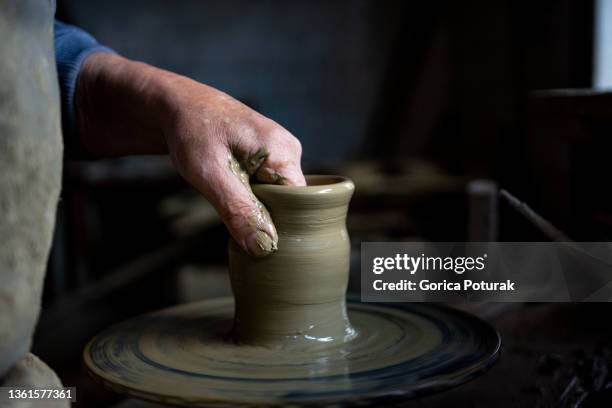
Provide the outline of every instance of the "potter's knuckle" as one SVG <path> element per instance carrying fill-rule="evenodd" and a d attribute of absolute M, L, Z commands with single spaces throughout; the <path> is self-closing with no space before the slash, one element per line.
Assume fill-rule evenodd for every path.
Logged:
<path fill-rule="evenodd" d="M 301 144 L 298 139 L 289 132 L 284 129 L 279 132 L 276 139 L 280 145 L 284 148 L 289 151 L 296 151 L 301 150 Z"/>
<path fill-rule="evenodd" d="M 246 121 L 241 123 L 237 126 L 235 131 L 232 136 L 234 144 L 240 145 L 244 144 L 248 144 L 249 142 L 257 137 L 258 133 L 257 127 L 250 121 Z"/>
<path fill-rule="evenodd" d="M 260 129 L 260 137 L 264 142 L 273 144 L 280 140 L 281 140 L 285 137 L 284 132 L 286 132 L 284 129 L 275 123 L 265 123 L 267 124 Z"/>
<path fill-rule="evenodd" d="M 294 152 L 298 157 L 301 156 L 302 152 L 302 145 L 299 139 L 298 139 L 294 136 L 292 134 L 289 140 L 289 143 L 291 147 Z"/>
<path fill-rule="evenodd" d="M 285 131 L 278 134 L 281 136 L 273 138 L 271 143 L 270 143 L 273 149 L 279 152 L 284 156 L 287 156 L 292 158 L 301 157 L 302 148 L 301 144 L 298 139 L 289 132 Z"/>
<path fill-rule="evenodd" d="M 277 153 L 271 154 L 267 159 L 265 165 L 266 163 L 265 169 L 269 169 L 271 171 L 275 169 L 281 169 L 287 165 L 289 163 L 290 159 L 285 156 L 287 155 L 283 154 L 278 154 L 278 151 Z"/>

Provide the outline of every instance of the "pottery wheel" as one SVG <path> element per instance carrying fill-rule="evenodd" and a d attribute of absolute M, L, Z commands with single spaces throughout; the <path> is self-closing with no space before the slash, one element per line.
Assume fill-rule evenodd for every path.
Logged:
<path fill-rule="evenodd" d="M 367 304 L 348 302 L 349 317 L 359 336 L 345 344 L 317 350 L 282 350 L 253 346 L 236 345 L 225 339 L 233 319 L 233 298 L 223 298 L 183 305 L 135 318 L 111 327 L 101 333 L 88 344 L 84 352 L 84 360 L 87 368 L 94 378 L 113 390 L 133 396 L 164 403 L 191 406 L 205 406 L 229 404 L 249 404 L 266 405 L 350 403 L 380 402 L 387 398 L 404 398 L 434 392 L 460 384 L 473 378 L 488 368 L 496 360 L 500 347 L 500 338 L 495 330 L 477 318 L 449 308 L 427 304 Z"/>

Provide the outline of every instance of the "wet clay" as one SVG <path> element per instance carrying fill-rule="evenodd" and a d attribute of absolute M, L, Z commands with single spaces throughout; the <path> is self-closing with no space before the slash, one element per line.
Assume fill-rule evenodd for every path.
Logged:
<path fill-rule="evenodd" d="M 287 348 L 324 347 L 337 342 L 344 343 L 357 335 L 350 323 L 346 311 L 345 295 L 348 281 L 350 246 L 349 238 L 346 228 L 346 218 L 349 202 L 354 190 L 354 184 L 346 178 L 325 176 L 307 176 L 307 187 L 292 187 L 262 184 L 252 186 L 255 195 L 265 204 L 273 218 L 279 238 L 277 252 L 265 258 L 255 259 L 247 255 L 232 241 L 229 246 L 229 262 L 232 287 L 236 302 L 236 311 L 232 339 L 242 343 Z"/>
<path fill-rule="evenodd" d="M 234 243 L 230 243 L 230 273 L 235 299 L 222 298 L 183 305 L 134 318 L 109 328 L 94 338 L 84 349 L 84 362 L 90 374 L 108 388 L 132 396 L 170 404 L 189 406 L 247 405 L 372 404 L 384 403 L 389 397 L 406 398 L 455 386 L 483 373 L 498 358 L 500 337 L 490 326 L 476 318 L 452 309 L 425 304 L 362 304 L 356 301 L 346 303 L 345 296 L 348 278 L 350 247 L 345 222 L 348 205 L 355 187 L 349 179 L 333 176 L 308 176 L 306 188 L 275 185 L 253 185 L 253 192 L 269 209 L 278 231 L 278 251 L 265 258 L 250 258 Z"/>
<path fill-rule="evenodd" d="M 269 255 L 277 250 L 278 235 L 268 211 L 253 193 L 249 180 L 251 175 L 261 164 L 268 154 L 267 150 L 263 148 L 241 161 L 245 164 L 240 163 L 233 154 L 229 154 L 228 159 L 228 165 L 231 171 L 246 189 L 249 195 L 249 199 L 254 203 L 255 207 L 248 221 L 252 227 L 256 230 L 255 234 L 254 245 L 250 246 L 251 256 L 261 257 Z"/>

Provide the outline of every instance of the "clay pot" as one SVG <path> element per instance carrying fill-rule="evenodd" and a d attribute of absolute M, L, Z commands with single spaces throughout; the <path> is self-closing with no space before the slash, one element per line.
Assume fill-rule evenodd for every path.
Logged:
<path fill-rule="evenodd" d="M 345 342 L 356 336 L 347 316 L 345 298 L 348 281 L 350 246 L 346 225 L 346 218 L 349 202 L 354 190 L 354 184 L 348 179 L 336 176 L 307 176 L 307 187 L 297 187 L 261 184 L 252 186 L 255 194 L 269 210 L 279 235 L 278 251 L 264 258 L 253 258 L 244 253 L 234 242 L 230 242 L 229 252 L 230 277 L 235 300 L 235 318 L 231 336 L 234 341 L 241 343 L 287 348 L 301 348 L 324 347 Z"/>

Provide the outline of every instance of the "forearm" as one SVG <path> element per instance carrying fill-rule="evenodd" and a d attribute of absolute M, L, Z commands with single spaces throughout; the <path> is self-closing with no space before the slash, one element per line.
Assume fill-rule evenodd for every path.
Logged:
<path fill-rule="evenodd" d="M 80 142 L 86 153 L 93 157 L 104 157 L 131 154 L 159 154 L 168 152 L 164 134 L 165 124 L 173 113 L 168 93 L 173 83 L 184 78 L 179 76 L 143 63 L 135 62 L 114 54 L 101 52 L 93 54 L 86 59 L 79 74 L 75 95 L 76 123 Z"/>

